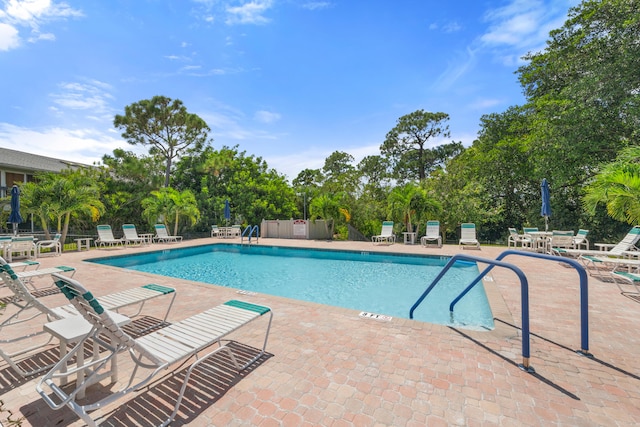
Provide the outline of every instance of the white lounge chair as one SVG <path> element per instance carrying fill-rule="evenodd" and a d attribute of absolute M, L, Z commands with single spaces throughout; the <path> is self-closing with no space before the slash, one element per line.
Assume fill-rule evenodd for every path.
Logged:
<path fill-rule="evenodd" d="M 95 242 L 96 246 L 101 247 L 108 246 L 112 247 L 117 245 L 124 244 L 124 239 L 116 239 L 114 236 L 110 225 L 97 225 L 98 238 Z"/>
<path fill-rule="evenodd" d="M 93 327 L 87 338 L 99 343 L 108 350 L 103 355 L 81 366 L 86 374 L 83 380 L 73 388 L 61 388 L 56 383 L 56 378 L 68 376 L 67 365 L 80 352 L 84 352 L 84 340 L 80 342 L 65 356 L 38 382 L 36 389 L 40 395 L 51 408 L 58 409 L 68 405 L 88 426 L 96 426 L 95 420 L 91 417 L 90 412 L 114 402 L 123 397 L 146 386 L 171 366 L 193 359 L 182 382 L 173 411 L 161 425 L 165 426 L 173 421 L 177 413 L 193 370 L 203 362 L 224 351 L 237 371 L 242 371 L 264 355 L 271 325 L 272 313 L 271 308 L 242 301 L 232 300 L 147 335 L 134 339 L 123 330 L 105 309 L 100 298 L 96 299 L 77 281 L 60 276 L 56 282 L 75 307 Z M 97 379 L 103 377 L 108 362 L 114 362 L 117 354 L 123 357 L 128 354 L 133 367 L 129 380 L 124 382 L 123 386 L 109 392 L 105 397 L 103 393 L 94 401 L 79 403 L 75 398 Z M 223 339 L 236 330 L 265 315 L 269 314 L 264 341 L 260 353 L 246 361 L 247 356 L 234 353 L 231 347 L 222 343 Z M 210 370 L 207 375 L 201 375 L 199 380 L 206 380 L 216 371 Z M 177 377 L 171 377 L 170 381 L 174 383 Z"/>
<path fill-rule="evenodd" d="M 52 287 L 54 285 L 52 283 L 48 286 L 38 289 L 34 284 L 33 279 L 40 277 L 49 276 L 55 273 L 70 273 L 71 278 L 75 274 L 76 270 L 75 268 L 66 266 L 59 266 L 55 267 L 52 267 L 22 271 L 15 272 L 15 275 L 27 285 L 32 288 L 32 292 L 36 292 L 46 288 Z M 0 277 L 0 284 L 4 284 L 4 280 Z M 17 263 L 12 263 L 8 265 L 11 266 L 15 265 Z"/>
<path fill-rule="evenodd" d="M 123 224 L 122 228 L 124 235 L 124 241 L 125 245 L 141 245 L 145 243 L 145 239 L 138 236 L 135 224 Z"/>
<path fill-rule="evenodd" d="M 440 225 L 439 221 L 433 220 L 429 220 L 431 221 L 427 221 L 426 228 L 426 235 L 421 237 L 421 245 L 426 246 L 431 243 L 435 243 L 439 248 L 442 247 L 442 238 L 440 234 Z"/>
<path fill-rule="evenodd" d="M 551 250 L 554 255 L 577 257 L 584 256 L 586 257 L 591 256 L 596 256 L 605 257 L 609 256 L 620 257 L 624 256 L 626 251 L 632 251 L 636 250 L 635 245 L 640 238 L 640 226 L 634 226 L 621 241 L 608 251 L 575 249 L 564 249 L 560 248 L 556 250 Z"/>
<path fill-rule="evenodd" d="M 622 284 L 633 285 L 636 291 L 636 293 L 640 293 L 640 274 L 635 273 L 627 271 L 619 271 L 615 269 L 610 273 L 614 282 L 623 293 L 628 292 L 620 285 Z"/>
<path fill-rule="evenodd" d="M 155 240 L 158 242 L 175 242 L 182 241 L 182 236 L 172 236 L 168 234 L 165 224 L 156 224 L 155 227 L 156 233 Z"/>
<path fill-rule="evenodd" d="M 461 226 L 461 237 L 459 241 L 459 246 L 463 249 L 470 246 L 477 249 L 480 249 L 480 244 L 476 236 L 476 227 L 474 223 L 462 223 Z"/>
<path fill-rule="evenodd" d="M 53 338 L 42 329 L 42 325 L 48 322 L 79 315 L 73 304 L 51 308 L 32 295 L 18 276 L 4 259 L 0 258 L 0 276 L 6 287 L 12 291 L 13 295 L 9 300 L 4 300 L 7 304 L 6 311 L 0 318 L 0 356 L 20 375 L 24 377 L 40 372 L 51 367 L 53 364 L 33 367 L 35 364 L 20 364 L 24 359 L 50 343 Z M 128 317 L 133 317 L 140 314 L 146 301 L 164 295 L 172 294 L 172 298 L 164 318 L 160 323 L 148 327 L 153 328 L 165 322 L 176 295 L 174 288 L 151 284 L 101 297 L 102 304 L 109 309 L 117 312 L 126 307 L 138 306 L 137 312 L 133 313 Z M 45 340 L 40 342 L 34 342 L 34 338 L 45 334 Z M 58 280 L 66 277 L 58 273 L 52 275 Z M 33 369 L 26 371 L 26 366 Z"/>
<path fill-rule="evenodd" d="M 393 229 L 394 221 L 383 221 L 380 235 L 372 236 L 372 242 L 375 244 L 391 244 L 395 243 L 396 237 L 393 233 Z"/>
<path fill-rule="evenodd" d="M 211 237 L 219 237 L 221 236 L 221 232 L 220 228 L 216 225 L 212 225 L 211 230 Z"/>
<path fill-rule="evenodd" d="M 61 235 L 60 233 L 56 233 L 53 239 L 49 240 L 41 240 L 36 243 L 36 255 L 37 257 L 41 256 L 45 254 L 51 254 L 55 256 L 60 256 L 62 253 L 62 245 L 60 241 Z M 47 252 L 42 253 L 44 248 Z"/>
<path fill-rule="evenodd" d="M 34 270 L 37 270 L 41 264 L 37 261 L 27 260 L 23 261 L 18 261 L 11 263 L 9 263 L 10 267 L 15 271 L 18 269 L 22 269 L 22 271 L 25 271 L 31 267 L 34 267 Z"/>

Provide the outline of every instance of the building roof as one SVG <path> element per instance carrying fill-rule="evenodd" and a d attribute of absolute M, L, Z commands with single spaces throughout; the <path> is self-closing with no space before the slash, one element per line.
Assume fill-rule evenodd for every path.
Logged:
<path fill-rule="evenodd" d="M 91 167 L 93 166 L 80 163 L 59 159 L 3 148 L 0 147 L 0 168 L 11 170 L 11 169 L 20 170 L 54 172 L 60 172 L 66 169 L 76 169 L 80 167 Z"/>

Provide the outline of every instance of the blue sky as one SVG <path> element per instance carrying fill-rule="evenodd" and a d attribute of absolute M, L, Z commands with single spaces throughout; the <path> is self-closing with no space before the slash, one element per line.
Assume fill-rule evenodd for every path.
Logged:
<path fill-rule="evenodd" d="M 182 100 L 189 112 L 197 114 L 209 124 L 214 147 L 232 146 L 265 159 L 270 167 L 292 179 L 304 168 L 321 168 L 326 157 L 336 150 L 347 152 L 358 161 L 367 155 L 378 154 L 380 145 L 399 117 L 419 109 L 450 114 L 451 139 L 433 141 L 434 145 L 460 140 L 468 147 L 478 134 L 480 117 L 525 102 L 515 73 L 525 53 L 542 49 L 550 31 L 563 25 L 569 7 L 578 5 L 578 0 L 464 0 L 455 2 L 422 0 L 73 0 L 0 0 L 0 147 L 92 164 L 119 147 L 139 153 L 145 150 L 127 144 L 113 126 L 114 115 L 123 113 L 126 105 L 158 95 Z"/>

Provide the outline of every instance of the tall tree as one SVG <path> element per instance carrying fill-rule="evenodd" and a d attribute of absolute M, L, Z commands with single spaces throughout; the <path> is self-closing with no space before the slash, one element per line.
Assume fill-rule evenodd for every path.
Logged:
<path fill-rule="evenodd" d="M 446 123 L 449 119 L 449 115 L 441 112 L 435 113 L 418 110 L 399 118 L 395 127 L 387 133 L 385 140 L 380 148 L 382 155 L 388 157 L 392 163 L 395 176 L 399 181 L 414 180 L 423 180 L 438 166 L 443 164 L 447 159 L 456 155 L 463 149 L 462 144 L 454 142 L 429 149 L 427 144 L 437 137 L 449 138 L 450 134 L 448 125 Z"/>
<path fill-rule="evenodd" d="M 345 152 L 339 151 L 335 151 L 326 158 L 322 171 L 325 178 L 323 184 L 323 190 L 333 194 L 342 193 L 353 195 L 357 187 L 357 177 L 356 170 L 352 163 L 354 160 L 353 156 Z"/>
<path fill-rule="evenodd" d="M 149 100 L 142 100 L 125 107 L 125 115 L 115 115 L 114 126 L 118 129 L 123 130 L 122 136 L 129 144 L 151 146 L 148 152 L 152 155 L 160 154 L 165 160 L 165 173 L 164 186 L 169 187 L 173 161 L 189 150 L 200 151 L 207 141 L 209 129 L 205 121 L 195 114 L 188 113 L 186 108 L 180 100 L 175 100 L 162 96 L 155 96 Z"/>

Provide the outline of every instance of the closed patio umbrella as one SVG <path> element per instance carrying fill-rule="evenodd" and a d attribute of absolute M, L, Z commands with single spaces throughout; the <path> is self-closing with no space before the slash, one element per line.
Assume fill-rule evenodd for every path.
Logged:
<path fill-rule="evenodd" d="M 545 220 L 545 231 L 548 231 L 548 219 L 551 215 L 550 199 L 549 188 L 546 178 L 543 178 L 541 185 L 541 196 L 542 200 L 541 211 L 541 216 L 544 216 Z"/>
<path fill-rule="evenodd" d="M 24 222 L 20 214 L 20 195 L 19 188 L 14 184 L 11 191 L 11 200 L 10 207 L 11 205 L 11 210 L 9 218 L 9 222 L 13 224 L 13 234 L 17 236 L 18 224 Z"/>
<path fill-rule="evenodd" d="M 227 224 L 231 217 L 230 209 L 230 205 L 228 200 L 225 200 L 224 213 L 224 217 L 227 222 Z"/>

